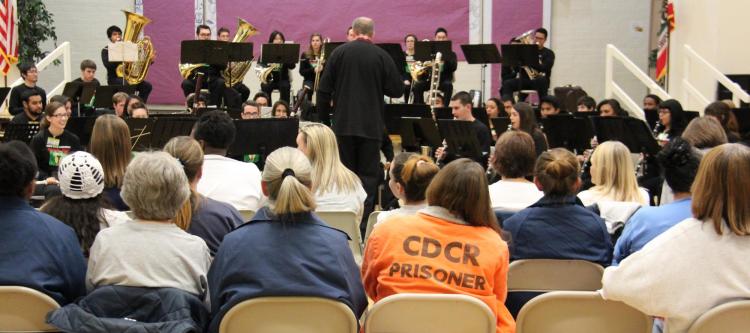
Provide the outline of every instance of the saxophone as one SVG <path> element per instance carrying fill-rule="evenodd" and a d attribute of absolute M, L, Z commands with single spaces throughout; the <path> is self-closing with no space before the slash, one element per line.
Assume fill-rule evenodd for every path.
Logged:
<path fill-rule="evenodd" d="M 144 27 L 152 21 L 141 15 L 123 10 L 126 18 L 126 24 L 122 40 L 132 42 L 136 44 L 138 48 L 138 61 L 119 64 L 116 70 L 117 77 L 123 77 L 128 84 L 133 85 L 139 84 L 145 79 L 150 65 L 153 61 L 154 55 L 154 49 L 152 44 L 149 39 L 145 39 L 137 40 Z"/>
<path fill-rule="evenodd" d="M 251 61 L 243 61 L 241 62 L 231 62 L 230 65 L 221 74 L 225 81 L 226 87 L 231 87 L 243 81 L 245 76 L 251 67 Z M 246 39 L 260 33 L 253 25 L 238 17 L 238 29 L 232 41 L 234 43 L 242 42 Z"/>

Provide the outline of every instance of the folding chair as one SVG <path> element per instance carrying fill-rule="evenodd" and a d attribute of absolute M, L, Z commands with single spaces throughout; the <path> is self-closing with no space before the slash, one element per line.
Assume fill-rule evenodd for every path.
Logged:
<path fill-rule="evenodd" d="M 16 286 L 0 286 L 0 331 L 5 332 L 54 332 L 58 330 L 45 323 L 47 313 L 56 310 L 59 306 L 55 300 L 43 293 L 26 287 Z"/>
<path fill-rule="evenodd" d="M 240 333 L 259 332 L 292 333 L 302 332 L 311 333 L 357 333 L 357 321 L 351 309 L 341 302 L 315 297 L 262 297 L 241 302 L 230 309 L 222 319 L 219 329 L 219 333 Z"/>

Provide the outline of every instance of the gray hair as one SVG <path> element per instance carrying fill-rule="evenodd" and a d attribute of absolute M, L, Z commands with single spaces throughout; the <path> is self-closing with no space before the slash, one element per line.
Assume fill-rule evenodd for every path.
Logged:
<path fill-rule="evenodd" d="M 357 35 L 366 35 L 372 38 L 374 30 L 374 22 L 371 18 L 365 17 L 359 17 L 354 20 L 352 24 L 352 28 L 356 36 Z"/>
<path fill-rule="evenodd" d="M 179 161 L 165 152 L 144 152 L 139 154 L 130 162 L 125 173 L 121 190 L 121 197 L 130 208 L 138 219 L 162 221 L 173 219 L 190 195 L 190 189 L 188 180 Z"/>

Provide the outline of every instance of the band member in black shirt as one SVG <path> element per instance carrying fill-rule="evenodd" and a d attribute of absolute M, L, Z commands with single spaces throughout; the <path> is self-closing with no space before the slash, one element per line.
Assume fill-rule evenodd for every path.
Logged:
<path fill-rule="evenodd" d="M 290 64 L 276 64 L 258 63 L 263 66 L 274 66 L 274 70 L 272 72 L 270 82 L 261 83 L 261 90 L 267 94 L 270 97 L 274 88 L 279 90 L 281 100 L 288 102 L 290 101 L 290 92 L 291 88 L 289 70 L 296 68 L 296 63 Z M 279 44 L 283 44 L 285 40 L 284 34 L 278 31 L 274 31 L 270 34 L 268 43 Z"/>
<path fill-rule="evenodd" d="M 122 77 L 118 77 L 116 73 L 117 67 L 123 62 L 109 62 L 109 55 L 108 46 L 105 46 L 101 52 L 101 56 L 102 62 L 107 71 L 107 85 L 128 85 L 127 81 L 124 81 Z M 140 83 L 136 84 L 136 90 L 141 98 L 146 102 L 153 88 L 151 83 L 143 79 Z M 122 32 L 120 28 L 114 25 L 107 28 L 107 35 L 111 43 L 114 43 L 120 41 L 122 37 Z"/>
<path fill-rule="evenodd" d="M 457 68 L 457 58 L 455 52 L 451 51 L 447 54 L 442 54 L 442 61 L 439 80 L 438 89 L 442 92 L 444 96 L 452 96 L 454 76 L 454 74 Z M 417 82 L 416 81 L 413 87 L 414 99 L 414 104 L 424 104 L 424 92 L 429 89 L 430 81 L 429 77 L 425 79 Z M 448 35 L 447 30 L 441 27 L 436 30 L 434 41 L 448 41 Z"/>
<path fill-rule="evenodd" d="M 9 111 L 11 115 L 16 115 L 24 112 L 24 107 L 22 103 L 22 97 L 25 92 L 32 89 L 37 91 L 41 96 L 43 105 L 42 107 L 46 106 L 46 91 L 37 85 L 38 77 L 38 71 L 35 65 L 31 63 L 23 63 L 19 65 L 20 74 L 23 79 L 23 83 L 11 89 L 9 101 Z"/>
<path fill-rule="evenodd" d="M 500 92 L 501 96 L 506 97 L 512 96 L 514 92 L 527 89 L 531 89 L 536 90 L 540 98 L 546 96 L 548 93 L 552 68 L 554 64 L 555 56 L 553 51 L 544 47 L 548 34 L 547 30 L 543 28 L 538 28 L 534 34 L 534 39 L 539 48 L 539 63 L 531 65 L 529 69 L 536 71 L 535 77 L 529 77 L 529 71 L 523 68 L 518 71 L 520 75 L 514 78 L 506 78 L 504 74 L 502 85 Z"/>

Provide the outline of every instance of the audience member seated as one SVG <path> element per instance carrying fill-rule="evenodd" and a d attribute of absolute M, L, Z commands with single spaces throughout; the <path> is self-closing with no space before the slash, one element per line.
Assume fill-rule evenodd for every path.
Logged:
<path fill-rule="evenodd" d="M 507 245 L 500 236 L 501 231 L 491 207 L 482 165 L 465 158 L 451 162 L 438 172 L 427 190 L 428 207 L 413 216 L 399 216 L 388 219 L 374 229 L 368 241 L 362 266 L 362 277 L 368 296 L 375 302 L 394 294 L 403 293 L 422 293 L 463 294 L 475 297 L 488 305 L 497 319 L 497 332 L 515 332 L 515 322 L 505 306 L 509 257 Z M 433 249 L 445 249 L 444 253 Z"/>
<path fill-rule="evenodd" d="M 579 164 L 573 153 L 561 148 L 556 148 L 542 154 L 536 162 L 534 184 L 544 192 L 544 197 L 529 207 L 515 214 L 503 222 L 503 228 L 511 235 L 510 247 L 511 261 L 523 259 L 574 259 L 590 261 L 605 266 L 610 264 L 612 256 L 612 241 L 603 220 L 593 212 L 585 208 L 581 202 L 575 195 L 581 185 Z"/>
<path fill-rule="evenodd" d="M 534 142 L 535 152 L 537 157 L 549 148 L 548 147 L 547 140 L 544 134 L 539 128 L 536 121 L 536 117 L 533 109 L 530 104 L 523 102 L 519 102 L 514 105 L 510 116 L 511 126 L 513 130 L 525 132 L 531 136 Z"/>
<path fill-rule="evenodd" d="M 683 109 L 680 103 L 677 100 L 671 99 L 660 103 L 658 108 L 659 116 L 659 120 L 654 131 L 656 134 L 657 139 L 662 146 L 675 137 L 680 136 L 685 128 L 687 123 Z"/>
<path fill-rule="evenodd" d="M 349 247 L 347 234 L 327 225 L 313 213 L 316 206 L 312 189 L 312 167 L 304 154 L 294 148 L 284 147 L 272 152 L 267 158 L 262 178 L 264 194 L 269 197 L 269 204 L 258 211 L 252 220 L 226 236 L 213 262 L 209 275 L 209 280 L 213 318 L 209 332 L 218 332 L 219 325 L 227 311 L 244 300 L 267 296 L 308 296 L 321 297 L 345 303 L 352 311 L 355 318 L 360 318 L 368 304 L 357 267 Z"/>
<path fill-rule="evenodd" d="M 204 156 L 202 175 L 197 187 L 199 193 L 209 198 L 230 204 L 237 210 L 249 210 L 256 211 L 261 207 L 263 196 L 261 189 L 261 176 L 260 172 L 255 164 L 242 162 L 226 157 L 227 151 L 234 140 L 236 132 L 235 124 L 227 113 L 220 111 L 210 111 L 200 117 L 195 126 L 192 137 L 199 142 L 203 150 Z"/>
<path fill-rule="evenodd" d="M 725 144 L 712 149 L 703 157 L 692 187 L 692 208 L 693 217 L 680 222 L 657 237 L 641 250 L 631 255 L 618 266 L 609 267 L 604 271 L 601 294 L 605 299 L 623 302 L 646 314 L 665 318 L 666 332 L 686 332 L 696 319 L 711 308 L 730 301 L 750 298 L 747 278 L 750 274 L 750 267 L 747 263 L 747 255 L 750 251 L 750 208 L 748 198 L 750 194 L 750 149 L 740 144 Z"/>
<path fill-rule="evenodd" d="M 59 169 L 59 186 L 62 194 L 47 201 L 39 210 L 56 218 L 73 228 L 78 238 L 84 256 L 88 258 L 90 248 L 98 232 L 105 228 L 124 223 L 130 220 L 126 213 L 108 209 L 106 201 L 102 195 L 104 187 L 104 175 L 101 164 L 90 153 L 79 151 L 67 156 L 61 161 Z"/>
<path fill-rule="evenodd" d="M 11 123 L 19 124 L 40 123 L 43 117 L 42 114 L 44 102 L 43 97 L 39 91 L 35 89 L 28 89 L 23 92 L 20 98 L 22 106 L 21 111 L 12 118 Z"/>
<path fill-rule="evenodd" d="M 309 159 L 313 169 L 312 174 L 312 187 L 315 194 L 316 211 L 350 211 L 355 213 L 359 222 L 363 213 L 363 205 L 366 198 L 366 193 L 359 178 L 341 162 L 336 137 L 332 130 L 325 125 L 318 123 L 313 123 L 301 127 L 296 140 L 297 146 Z"/>
<path fill-rule="evenodd" d="M 619 141 L 607 141 L 597 146 L 591 157 L 591 180 L 594 186 L 587 190 L 582 191 L 577 195 L 585 206 L 597 204 L 601 215 L 606 221 L 608 230 L 613 233 L 642 205 L 649 205 L 649 193 L 644 189 L 638 187 L 632 157 L 627 147 Z"/>
<path fill-rule="evenodd" d="M 41 130 L 31 139 L 30 146 L 36 157 L 40 179 L 51 177 L 57 178 L 57 174 L 58 166 L 62 158 L 68 154 L 76 151 L 83 150 L 79 139 L 75 134 L 65 130 L 67 122 L 71 115 L 66 110 L 62 104 L 54 102 L 50 102 L 45 109 L 44 116 L 41 123 Z"/>
<path fill-rule="evenodd" d="M 38 71 L 36 67 L 33 63 L 23 63 L 18 66 L 23 82 L 19 85 L 16 86 L 11 89 L 8 102 L 9 113 L 14 116 L 23 113 L 25 109 L 23 102 L 24 93 L 33 90 L 37 92 L 41 96 L 42 104 L 40 110 L 44 108 L 47 99 L 45 90 L 38 86 L 37 87 L 38 77 Z"/>
<path fill-rule="evenodd" d="M 131 148 L 130 131 L 128 126 L 122 118 L 114 115 L 104 115 L 96 119 L 92 132 L 89 146 L 89 150 L 97 159 L 101 164 L 103 168 L 104 184 L 104 194 L 109 204 L 115 209 L 122 211 L 130 210 L 120 196 L 120 190 L 125 172 L 132 155 Z"/>
<path fill-rule="evenodd" d="M 290 110 L 289 105 L 286 101 L 282 100 L 279 100 L 273 104 L 272 110 L 272 114 L 274 118 L 289 118 L 290 116 Z"/>
<path fill-rule="evenodd" d="M 61 305 L 66 304 L 86 294 L 84 283 L 86 264 L 76 234 L 71 228 L 49 215 L 39 212 L 27 203 L 34 191 L 35 176 L 37 172 L 36 162 L 32 153 L 25 144 L 11 144 L 15 142 L 0 144 L 0 220 L 2 224 L 0 231 L 0 285 L 11 286 L 23 286 L 45 293 Z"/>
<path fill-rule="evenodd" d="M 542 118 L 546 118 L 552 115 L 557 115 L 561 113 L 560 107 L 560 103 L 556 97 L 551 95 L 547 95 L 540 99 L 540 111 Z"/>
<path fill-rule="evenodd" d="M 628 113 L 623 109 L 618 101 L 614 99 L 605 99 L 600 102 L 596 107 L 597 113 L 602 117 L 628 117 Z"/>
<path fill-rule="evenodd" d="M 428 157 L 411 153 L 402 152 L 394 158 L 390 165 L 388 186 L 395 197 L 399 199 L 400 204 L 400 208 L 387 211 L 382 211 L 377 218 L 377 224 L 391 217 L 399 215 L 414 215 L 420 210 L 427 207 L 426 196 L 426 190 L 433 178 L 438 173 L 439 169 Z"/>
<path fill-rule="evenodd" d="M 180 289 L 203 298 L 207 288 L 205 281 L 211 260 L 207 246 L 201 238 L 187 233 L 174 224 L 173 220 L 178 211 L 190 196 L 189 184 L 180 164 L 175 158 L 164 152 L 143 152 L 134 157 L 129 165 L 123 181 L 122 196 L 136 217 L 134 221 L 110 227 L 99 232 L 91 248 L 86 277 L 86 288 L 90 291 L 98 287 L 111 285 L 122 286 L 160 288 L 167 287 Z"/>
<path fill-rule="evenodd" d="M 191 193 L 190 198 L 182 207 L 175 219 L 177 226 L 191 234 L 201 237 L 206 243 L 212 256 L 216 253 L 225 235 L 233 230 L 244 222 L 239 212 L 229 204 L 205 197 L 197 192 L 197 185 L 202 176 L 202 169 L 204 161 L 204 156 L 199 143 L 189 136 L 181 136 L 171 139 L 165 146 L 163 150 L 178 159 L 182 166 L 189 182 Z"/>
<path fill-rule="evenodd" d="M 494 155 L 490 157 L 491 166 L 500 175 L 502 179 L 489 186 L 489 190 L 492 208 L 505 212 L 516 212 L 533 204 L 543 197 L 543 193 L 531 182 L 524 178 L 533 174 L 536 157 L 533 140 L 527 133 L 520 131 L 505 131 L 496 142 Z"/>
<path fill-rule="evenodd" d="M 259 104 L 253 101 L 247 101 L 242 104 L 242 111 L 241 115 L 240 115 L 242 119 L 258 119 L 261 117 Z"/>
<path fill-rule="evenodd" d="M 581 96 L 577 101 L 577 112 L 594 112 L 597 106 L 596 102 L 592 97 L 588 96 Z"/>
<path fill-rule="evenodd" d="M 683 139 L 694 148 L 698 149 L 699 154 L 702 155 L 712 148 L 724 144 L 728 141 L 724 130 L 716 119 L 712 117 L 705 117 L 695 118 L 688 124 L 681 137 Z M 674 193 L 666 182 L 662 185 L 659 205 L 665 205 L 674 202 Z"/>
<path fill-rule="evenodd" d="M 712 102 L 704 110 L 704 115 L 713 117 L 718 120 L 725 132 L 730 143 L 734 143 L 740 141 L 741 137 L 739 133 L 739 126 L 736 117 L 727 104 L 722 102 Z"/>
<path fill-rule="evenodd" d="M 616 265 L 631 254 L 639 250 L 654 238 L 676 224 L 692 216 L 691 207 L 690 188 L 697 172 L 701 157 L 699 152 L 692 147 L 689 143 L 680 138 L 676 138 L 667 144 L 656 157 L 662 167 L 666 183 L 673 192 L 673 202 L 659 207 L 644 207 L 638 210 L 628 221 L 622 234 L 615 245 L 612 265 Z"/>
<path fill-rule="evenodd" d="M 149 113 L 147 108 L 145 104 L 138 102 L 131 104 L 128 110 L 128 116 L 131 118 L 140 118 L 144 119 L 149 117 Z"/>

